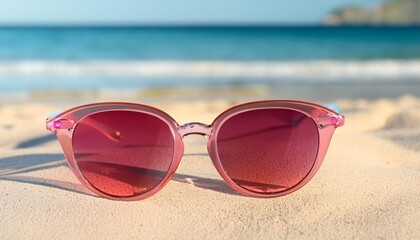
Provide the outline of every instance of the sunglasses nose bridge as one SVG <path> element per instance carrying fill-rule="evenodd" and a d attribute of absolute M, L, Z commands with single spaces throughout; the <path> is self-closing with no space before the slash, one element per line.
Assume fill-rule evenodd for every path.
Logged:
<path fill-rule="evenodd" d="M 211 135 L 212 129 L 211 125 L 203 124 L 205 123 L 195 122 L 192 122 L 184 124 L 180 126 L 179 127 L 178 132 L 182 139 L 185 136 L 192 134 L 196 134 L 208 137 L 209 136 Z"/>

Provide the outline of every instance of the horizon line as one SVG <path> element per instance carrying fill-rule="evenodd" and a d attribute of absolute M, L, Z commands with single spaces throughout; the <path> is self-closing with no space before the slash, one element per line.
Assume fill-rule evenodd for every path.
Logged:
<path fill-rule="evenodd" d="M 420 24 L 369 24 L 371 23 L 363 24 L 327 24 L 322 22 L 310 23 L 234 23 L 160 23 L 0 23 L 0 28 L 278 28 L 284 27 L 285 28 L 291 27 L 289 28 L 322 27 L 328 28 L 343 27 L 384 27 L 396 28 L 403 27 L 420 27 Z"/>

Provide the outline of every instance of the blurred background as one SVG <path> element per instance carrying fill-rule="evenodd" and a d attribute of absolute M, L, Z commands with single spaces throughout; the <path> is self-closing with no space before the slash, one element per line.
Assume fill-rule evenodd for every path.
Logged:
<path fill-rule="evenodd" d="M 152 101 L 157 99 L 182 100 L 194 98 L 207 99 L 255 100 L 265 98 L 290 99 L 301 99 L 313 101 L 331 101 L 337 99 L 358 99 L 395 98 L 405 95 L 420 96 L 420 0 L 355 0 L 289 1 L 233 1 L 215 0 L 210 2 L 193 0 L 165 1 L 126 0 L 90 1 L 75 0 L 58 3 L 52 0 L 20 1 L 3 0 L 0 5 L 0 101 L 65 101 L 77 99 L 102 100 L 123 100 Z"/>

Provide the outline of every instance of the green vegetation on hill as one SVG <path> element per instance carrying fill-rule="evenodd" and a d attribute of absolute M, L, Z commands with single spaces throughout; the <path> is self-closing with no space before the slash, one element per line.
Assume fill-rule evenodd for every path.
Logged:
<path fill-rule="evenodd" d="M 328 15 L 323 22 L 329 25 L 360 25 L 364 24 L 379 25 L 406 25 L 411 24 L 420 25 L 420 0 L 389 0 L 373 8 L 364 8 L 357 6 L 348 6 L 337 9 Z"/>

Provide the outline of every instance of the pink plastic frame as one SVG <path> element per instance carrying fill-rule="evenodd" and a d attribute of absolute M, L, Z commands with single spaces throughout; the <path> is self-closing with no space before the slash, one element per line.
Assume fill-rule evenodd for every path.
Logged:
<path fill-rule="evenodd" d="M 195 122 L 187 123 L 183 125 L 179 125 L 174 119 L 164 112 L 156 108 L 140 104 L 119 102 L 97 103 L 75 107 L 46 120 L 46 125 L 47 129 L 55 133 L 57 136 L 66 158 L 71 169 L 83 185 L 94 193 L 105 198 L 116 200 L 133 201 L 147 198 L 155 194 L 167 184 L 175 172 L 182 158 L 184 147 L 182 138 L 191 134 L 197 134 L 209 137 L 207 147 L 211 159 L 214 165 L 221 176 L 232 188 L 241 194 L 248 196 L 261 198 L 276 197 L 285 195 L 293 192 L 302 187 L 311 180 L 320 167 L 326 154 L 331 139 L 335 129 L 344 124 L 344 116 L 324 106 L 308 102 L 288 100 L 271 100 L 265 101 L 251 102 L 235 106 L 223 112 L 215 119 L 211 125 Z M 168 172 L 161 182 L 154 188 L 147 192 L 139 196 L 131 197 L 117 197 L 111 196 L 99 191 L 95 188 L 84 178 L 77 165 L 73 153 L 73 130 L 80 120 L 91 114 L 111 110 L 124 110 L 145 113 L 155 116 L 165 122 L 171 130 L 174 141 L 174 149 L 172 161 Z M 303 180 L 294 186 L 284 191 L 273 194 L 265 194 L 253 192 L 243 188 L 230 179 L 223 169 L 218 154 L 217 138 L 219 129 L 227 119 L 237 114 L 252 110 L 258 110 L 261 109 L 288 109 L 298 111 L 311 118 L 318 125 L 319 144 L 318 153 L 316 159 L 312 168 Z M 111 138 L 115 133 L 111 130 L 99 126 L 98 129 Z"/>

